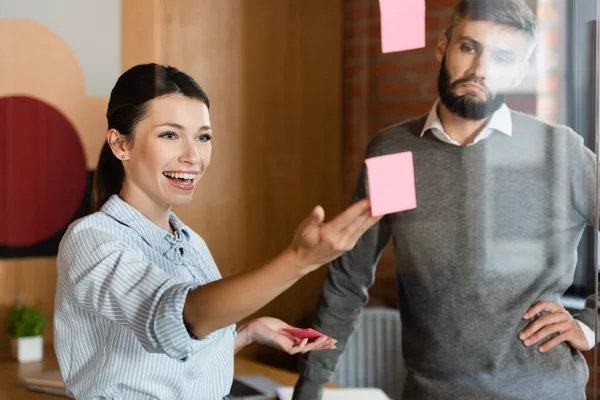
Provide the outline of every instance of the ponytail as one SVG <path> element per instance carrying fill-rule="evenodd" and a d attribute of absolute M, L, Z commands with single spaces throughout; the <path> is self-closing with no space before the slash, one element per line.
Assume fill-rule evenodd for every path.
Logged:
<path fill-rule="evenodd" d="M 113 195 L 119 193 L 122 187 L 124 178 L 124 170 L 121 161 L 116 158 L 107 142 L 105 142 L 101 151 L 94 177 L 92 195 L 92 212 L 99 211 L 106 201 Z"/>

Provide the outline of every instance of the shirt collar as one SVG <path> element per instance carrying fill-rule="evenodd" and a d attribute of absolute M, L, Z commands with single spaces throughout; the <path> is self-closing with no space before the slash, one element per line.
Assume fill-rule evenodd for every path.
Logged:
<path fill-rule="evenodd" d="M 496 111 L 492 115 L 483 129 L 491 129 L 502 133 L 508 136 L 512 136 L 512 120 L 509 108 L 504 104 Z M 437 108 L 439 103 L 439 98 L 431 108 L 421 132 L 420 136 L 422 137 L 426 131 L 433 129 L 437 129 L 445 133 L 437 112 Z"/>
<path fill-rule="evenodd" d="M 190 234 L 188 229 L 174 213 L 170 211 L 169 221 L 174 230 L 175 235 L 164 230 L 152 222 L 138 210 L 123 200 L 122 200 L 116 193 L 102 206 L 101 211 L 107 214 L 119 222 L 131 228 L 137 233 L 152 247 L 165 251 L 169 249 L 173 243 L 179 242 L 183 240 L 190 241 Z"/>

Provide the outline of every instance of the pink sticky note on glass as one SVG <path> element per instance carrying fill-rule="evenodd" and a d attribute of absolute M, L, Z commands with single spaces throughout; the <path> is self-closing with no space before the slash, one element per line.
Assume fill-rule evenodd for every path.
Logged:
<path fill-rule="evenodd" d="M 372 213 L 375 216 L 388 214 L 413 209 L 417 207 L 414 172 L 413 157 L 412 151 L 399 153 L 370 158 L 366 160 L 368 182 Z"/>
<path fill-rule="evenodd" d="M 381 31 L 382 53 L 396 52 L 425 47 L 425 0 L 379 0 L 381 19 Z"/>
<path fill-rule="evenodd" d="M 308 343 L 317 340 L 319 337 L 326 336 L 321 333 L 310 328 L 306 329 L 290 328 L 283 328 L 284 331 L 291 335 L 300 339 L 308 339 Z"/>

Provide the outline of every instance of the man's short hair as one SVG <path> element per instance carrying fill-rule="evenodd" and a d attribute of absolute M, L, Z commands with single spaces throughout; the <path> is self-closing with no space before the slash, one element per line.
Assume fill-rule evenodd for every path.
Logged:
<path fill-rule="evenodd" d="M 446 30 L 446 36 L 450 39 L 452 31 L 462 20 L 466 19 L 474 21 L 487 21 L 525 32 L 535 41 L 537 37 L 537 22 L 536 17 L 530 7 L 522 0 L 460 0 L 453 10 L 449 26 Z"/>

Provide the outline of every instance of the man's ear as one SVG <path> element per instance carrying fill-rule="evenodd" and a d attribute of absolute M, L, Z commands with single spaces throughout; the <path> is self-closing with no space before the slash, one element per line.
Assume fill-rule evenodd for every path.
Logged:
<path fill-rule="evenodd" d="M 438 62 L 442 62 L 445 53 L 448 45 L 449 40 L 447 31 L 444 31 L 439 35 L 435 50 L 435 55 Z"/>
<path fill-rule="evenodd" d="M 537 40 L 535 38 L 530 44 L 530 46 L 527 51 L 526 57 L 520 66 L 516 77 L 512 83 L 511 87 L 516 87 L 520 85 L 525 77 L 529 69 L 530 65 L 530 60 L 534 51 L 535 51 L 536 47 Z"/>
<path fill-rule="evenodd" d="M 113 153 L 118 159 L 123 160 L 127 160 L 128 156 L 125 137 L 119 133 L 116 129 L 109 129 L 107 133 L 107 141 Z"/>
<path fill-rule="evenodd" d="M 519 86 L 522 82 L 529 69 L 530 64 L 529 61 L 525 61 L 519 68 L 518 73 L 511 86 L 511 87 L 515 87 Z"/>

